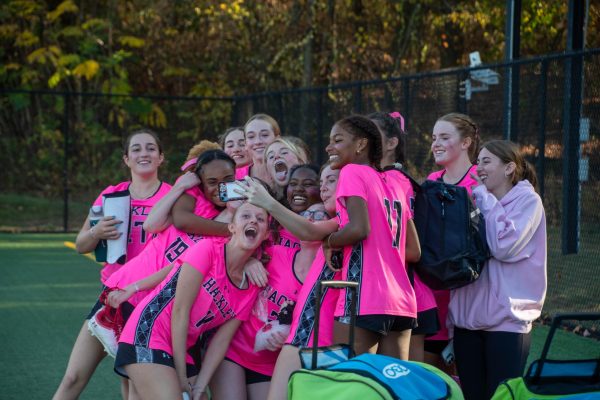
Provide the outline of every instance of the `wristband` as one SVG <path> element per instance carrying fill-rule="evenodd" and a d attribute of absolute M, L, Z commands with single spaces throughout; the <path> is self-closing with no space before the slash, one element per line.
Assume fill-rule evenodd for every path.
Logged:
<path fill-rule="evenodd" d="M 89 233 L 90 231 L 90 236 L 95 240 L 97 239 L 95 235 L 95 226 L 94 226 L 90 228 Z"/>

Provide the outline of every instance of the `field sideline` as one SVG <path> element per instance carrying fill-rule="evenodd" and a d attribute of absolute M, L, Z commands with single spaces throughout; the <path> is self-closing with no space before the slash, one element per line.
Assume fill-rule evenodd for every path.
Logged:
<path fill-rule="evenodd" d="M 0 233 L 0 318 L 3 328 L 0 334 L 0 352 L 2 359 L 0 366 L 0 386 L 3 390 L 2 400 L 27 398 L 46 399 L 51 397 L 59 383 L 67 363 L 71 348 L 85 317 L 94 303 L 100 290 L 98 263 L 79 254 L 64 244 L 68 241 L 74 242 L 75 234 L 12 234 Z M 80 399 L 120 399 L 118 378 L 112 370 L 112 359 L 104 359 Z M 591 357 L 600 355 L 600 342 L 560 331 L 551 354 L 557 357 Z M 535 327 L 533 331 L 533 344 L 530 359 L 536 358 L 539 354 L 547 332 L 547 327 Z"/>

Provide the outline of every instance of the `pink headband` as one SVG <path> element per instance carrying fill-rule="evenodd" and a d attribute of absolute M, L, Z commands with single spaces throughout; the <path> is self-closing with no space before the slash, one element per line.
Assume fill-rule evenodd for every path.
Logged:
<path fill-rule="evenodd" d="M 400 126 L 402 131 L 405 132 L 405 124 L 403 116 L 398 112 L 396 111 L 389 114 L 389 116 L 398 120 L 399 120 Z"/>
<path fill-rule="evenodd" d="M 196 164 L 197 160 L 197 158 L 193 158 L 185 162 L 181 167 L 181 171 L 184 171 L 190 167 Z"/>

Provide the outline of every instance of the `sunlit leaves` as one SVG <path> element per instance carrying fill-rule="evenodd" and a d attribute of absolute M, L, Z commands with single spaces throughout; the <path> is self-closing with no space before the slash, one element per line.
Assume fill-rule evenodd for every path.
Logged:
<path fill-rule="evenodd" d="M 29 47 L 39 43 L 39 38 L 32 33 L 31 31 L 25 30 L 18 35 L 15 41 L 15 45 L 18 47 Z"/>
<path fill-rule="evenodd" d="M 80 77 L 84 77 L 88 80 L 92 79 L 97 73 L 100 67 L 99 63 L 94 60 L 87 60 L 77 66 L 73 70 L 73 75 Z"/>
<path fill-rule="evenodd" d="M 144 46 L 145 44 L 145 40 L 132 36 L 123 36 L 118 39 L 118 40 L 121 45 L 126 46 L 133 48 L 140 48 Z"/>
<path fill-rule="evenodd" d="M 48 21 L 53 22 L 61 16 L 66 13 L 75 13 L 78 11 L 78 7 L 70 0 L 65 0 L 57 6 L 55 10 L 48 12 L 46 17 Z"/>

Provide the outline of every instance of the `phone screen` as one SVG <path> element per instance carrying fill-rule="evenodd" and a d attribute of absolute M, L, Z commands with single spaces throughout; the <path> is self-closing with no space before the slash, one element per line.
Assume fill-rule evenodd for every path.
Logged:
<path fill-rule="evenodd" d="M 235 182 L 220 182 L 219 185 L 219 197 L 221 201 L 225 202 L 244 199 L 246 198 L 236 192 L 236 190 L 240 190 L 240 186 Z"/>

